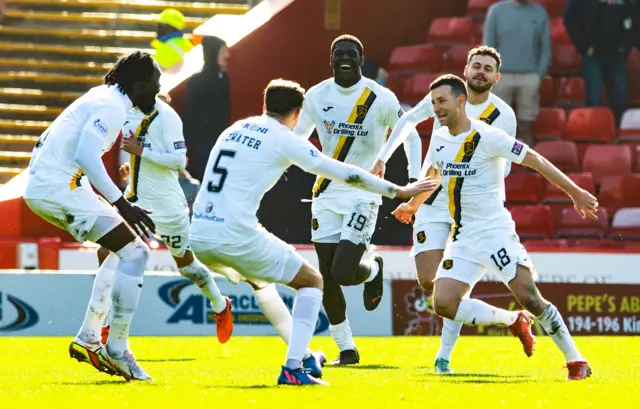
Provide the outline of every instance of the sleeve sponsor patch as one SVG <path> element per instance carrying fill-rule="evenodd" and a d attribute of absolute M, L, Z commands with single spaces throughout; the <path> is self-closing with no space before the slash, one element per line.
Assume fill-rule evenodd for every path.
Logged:
<path fill-rule="evenodd" d="M 398 112 L 398 116 L 399 118 L 403 116 L 404 112 L 403 108 L 400 108 Z"/>
<path fill-rule="evenodd" d="M 309 149 L 309 152 L 312 157 L 316 157 L 319 156 L 319 152 L 315 149 Z"/>
<path fill-rule="evenodd" d="M 512 153 L 516 155 L 520 155 L 522 151 L 523 147 L 523 144 L 517 141 L 516 141 L 513 146 L 511 150 Z"/>
<path fill-rule="evenodd" d="M 106 137 L 108 133 L 108 128 L 106 124 L 99 119 L 96 119 L 93 123 L 94 128 L 98 131 L 101 135 Z"/>
<path fill-rule="evenodd" d="M 179 142 L 174 142 L 173 145 L 175 150 L 182 149 L 186 149 L 186 145 L 185 141 L 177 141 Z"/>

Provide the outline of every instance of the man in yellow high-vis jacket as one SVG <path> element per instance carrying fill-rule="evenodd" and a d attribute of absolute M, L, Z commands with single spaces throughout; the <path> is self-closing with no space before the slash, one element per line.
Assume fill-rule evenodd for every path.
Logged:
<path fill-rule="evenodd" d="M 190 40 L 184 37 L 183 30 L 185 26 L 185 22 L 183 14 L 176 9 L 168 8 L 154 18 L 157 23 L 157 38 L 151 42 L 151 46 L 155 49 L 155 53 L 154 57 L 156 61 L 165 72 L 177 71 L 182 65 L 183 58 L 186 53 L 194 47 Z"/>

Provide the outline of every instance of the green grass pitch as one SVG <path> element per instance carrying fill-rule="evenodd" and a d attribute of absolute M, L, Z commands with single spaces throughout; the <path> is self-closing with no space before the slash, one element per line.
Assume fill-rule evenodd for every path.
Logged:
<path fill-rule="evenodd" d="M 233 337 L 228 344 L 220 345 L 214 337 L 133 337 L 131 344 L 136 356 L 155 381 L 151 383 L 128 382 L 98 372 L 88 365 L 78 363 L 68 357 L 67 348 L 71 338 L 2 337 L 0 341 L 0 408 L 24 409 L 29 408 L 137 408 L 210 409 L 263 408 L 409 408 L 568 408 L 637 408 L 640 403 L 640 337 L 576 337 L 578 346 L 591 363 L 594 373 L 590 380 L 567 383 L 562 355 L 548 337 L 539 337 L 535 355 L 527 359 L 517 339 L 510 337 L 461 337 L 453 356 L 452 367 L 457 373 L 453 377 L 435 376 L 432 365 L 438 344 L 437 337 L 356 338 L 362 359 L 360 365 L 347 368 L 325 367 L 324 378 L 332 384 L 328 387 L 297 387 L 277 386 L 276 382 L 285 352 L 285 345 L 277 337 Z M 311 347 L 327 351 L 329 360 L 334 358 L 337 351 L 330 337 L 316 337 Z"/>

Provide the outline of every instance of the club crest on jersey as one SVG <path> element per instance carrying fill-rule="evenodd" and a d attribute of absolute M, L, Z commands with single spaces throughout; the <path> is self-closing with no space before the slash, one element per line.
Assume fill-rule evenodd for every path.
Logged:
<path fill-rule="evenodd" d="M 330 121 L 324 120 L 323 122 L 328 133 L 331 134 L 335 125 L 335 121 Z"/>
<path fill-rule="evenodd" d="M 451 270 L 449 269 L 453 268 L 453 260 L 449 259 L 443 261 L 443 268 L 446 270 Z"/>
<path fill-rule="evenodd" d="M 416 234 L 417 239 L 418 243 L 423 244 L 426 240 L 426 235 L 424 231 L 421 231 Z"/>
<path fill-rule="evenodd" d="M 319 224 L 317 219 L 315 218 L 313 218 L 312 221 L 312 228 L 314 231 L 318 229 L 319 228 Z"/>
<path fill-rule="evenodd" d="M 362 104 L 361 105 L 357 105 L 356 112 L 357 117 L 360 118 L 364 118 L 366 115 L 368 111 L 368 107 L 366 105 Z"/>
<path fill-rule="evenodd" d="M 464 147 L 464 154 L 467 155 L 471 155 L 473 154 L 475 150 L 475 146 L 474 142 L 465 142 Z"/>

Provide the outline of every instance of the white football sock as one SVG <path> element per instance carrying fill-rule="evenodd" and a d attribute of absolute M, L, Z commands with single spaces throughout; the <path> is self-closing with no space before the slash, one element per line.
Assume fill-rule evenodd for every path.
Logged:
<path fill-rule="evenodd" d="M 292 332 L 289 343 L 287 353 L 287 358 L 285 364 L 286 368 L 295 369 L 300 368 L 306 351 L 314 334 L 322 301 L 323 293 L 320 289 L 314 288 L 299 288 L 293 309 L 292 318 Z"/>
<path fill-rule="evenodd" d="M 265 287 L 254 290 L 255 297 L 263 313 L 267 319 L 274 327 L 287 346 L 291 337 L 292 329 L 292 316 L 278 292 L 275 284 L 270 284 Z M 303 358 L 306 359 L 312 354 L 308 348 Z"/>
<path fill-rule="evenodd" d="M 365 260 L 367 261 L 362 261 L 361 263 L 369 266 L 371 271 L 370 276 L 364 281 L 367 282 L 371 282 L 378 275 L 379 271 L 379 264 L 374 260 Z"/>
<path fill-rule="evenodd" d="M 199 287 L 203 295 L 211 301 L 212 308 L 215 313 L 219 313 L 225 309 L 227 304 L 226 300 L 220 292 L 216 284 L 210 271 L 207 267 L 194 257 L 194 261 L 190 265 L 179 268 L 179 271 L 182 276 L 191 280 Z"/>
<path fill-rule="evenodd" d="M 450 361 L 451 354 L 460 335 L 461 330 L 464 323 L 451 320 L 444 318 L 444 323 L 440 340 L 440 347 L 436 356 L 436 359 L 442 359 Z"/>
<path fill-rule="evenodd" d="M 330 333 L 334 340 L 340 351 L 341 352 L 347 350 L 353 350 L 356 348 L 349 322 L 348 317 L 342 323 L 335 325 L 330 325 L 329 328 Z"/>
<path fill-rule="evenodd" d="M 571 336 L 567 327 L 557 309 L 553 304 L 549 304 L 537 319 L 559 348 L 563 353 L 567 362 L 580 361 L 586 361 L 579 352 Z"/>
<path fill-rule="evenodd" d="M 94 279 L 91 297 L 82 326 L 79 331 L 78 337 L 86 342 L 93 343 L 99 342 L 101 338 L 101 328 L 111 306 L 111 296 L 114 278 L 119 260 L 115 254 L 110 253 L 99 268 Z"/>
<path fill-rule="evenodd" d="M 462 299 L 459 304 L 457 312 L 455 317 L 455 321 L 462 322 L 471 325 L 483 325 L 502 324 L 508 326 L 512 325 L 517 320 L 518 312 L 510 311 L 494 307 L 482 301 L 475 299 Z"/>
<path fill-rule="evenodd" d="M 110 332 L 106 347 L 109 355 L 115 358 L 120 358 L 129 347 L 128 342 L 130 324 L 138 304 L 142 289 L 143 275 L 149 256 L 149 248 L 137 237 L 134 242 L 128 244 L 117 253 L 120 259 L 115 276 L 112 293 L 112 302 Z"/>

